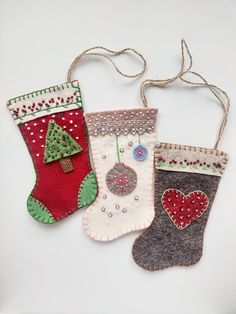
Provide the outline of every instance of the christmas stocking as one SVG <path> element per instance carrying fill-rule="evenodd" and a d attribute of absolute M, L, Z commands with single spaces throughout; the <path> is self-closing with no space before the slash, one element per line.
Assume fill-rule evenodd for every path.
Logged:
<path fill-rule="evenodd" d="M 145 269 L 153 271 L 176 265 L 182 266 L 186 266 L 197 263 L 201 257 L 202 253 L 204 231 L 220 180 L 227 163 L 227 157 L 226 153 L 216 150 L 189 146 L 162 143 L 155 147 L 155 209 L 156 213 L 152 225 L 140 236 L 136 240 L 133 246 L 133 258 L 138 265 Z"/>
<path fill-rule="evenodd" d="M 142 229 L 148 227 L 152 222 L 154 215 L 153 192 L 153 171 L 154 145 L 156 138 L 155 130 L 157 109 L 140 109 L 109 111 L 86 114 L 85 117 L 88 129 L 94 166 L 99 188 L 99 193 L 94 203 L 86 209 L 83 219 L 83 225 L 86 232 L 89 236 L 97 240 L 104 241 L 112 240 L 134 230 Z"/>
<path fill-rule="evenodd" d="M 192 64 L 192 57 L 186 44 L 183 40 L 181 44 L 182 52 L 182 59 L 181 70 L 175 77 L 165 80 L 148 80 L 143 83 L 141 89 L 141 93 L 144 105 L 148 105 L 144 92 L 144 87 L 153 86 L 164 86 L 174 81 L 179 78 L 183 81 L 189 84 L 208 88 L 218 99 L 224 111 L 224 116 L 220 126 L 216 143 L 214 149 L 204 148 L 182 145 L 161 143 L 155 147 L 155 217 L 150 227 L 136 239 L 132 251 L 135 262 L 140 266 L 145 269 L 153 271 L 177 265 L 182 266 L 192 265 L 198 262 L 201 257 L 202 253 L 204 231 L 215 196 L 228 159 L 227 154 L 217 149 L 220 140 L 222 136 L 226 124 L 229 107 L 229 99 L 226 93 L 216 86 L 209 84 L 202 76 L 195 72 L 190 71 Z M 184 47 L 190 59 L 190 64 L 187 70 L 184 70 Z M 201 79 L 200 83 L 195 82 L 185 79 L 186 74 L 194 76 Z"/>
<path fill-rule="evenodd" d="M 12 99 L 8 103 L 8 107 L 16 123 L 19 127 L 31 155 L 34 165 L 36 173 L 36 183 L 27 201 L 27 207 L 30 214 L 33 218 L 39 222 L 47 224 L 55 223 L 73 213 L 78 209 L 92 203 L 96 197 L 97 191 L 97 187 L 95 178 L 90 165 L 86 129 L 80 93 L 79 85 L 77 81 L 72 82 L 59 85 L 37 91 Z"/>

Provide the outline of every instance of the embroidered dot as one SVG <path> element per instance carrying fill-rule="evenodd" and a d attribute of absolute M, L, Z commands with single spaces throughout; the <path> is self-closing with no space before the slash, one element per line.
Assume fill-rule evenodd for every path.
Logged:
<path fill-rule="evenodd" d="M 37 141 L 33 140 L 31 141 L 34 143 Z"/>
<path fill-rule="evenodd" d="M 77 125 L 74 125 L 74 127 L 77 127 Z"/>
<path fill-rule="evenodd" d="M 70 132 L 74 131 L 72 130 L 74 129 L 69 129 Z"/>
<path fill-rule="evenodd" d="M 106 197 L 108 196 L 104 194 L 102 197 L 104 199 L 108 198 Z"/>
<path fill-rule="evenodd" d="M 41 145 L 42 148 L 44 148 L 44 145 Z"/>
<path fill-rule="evenodd" d="M 39 157 L 39 153 L 37 153 L 36 156 Z"/>
<path fill-rule="evenodd" d="M 64 129 L 66 129 L 66 126 L 63 126 Z"/>
<path fill-rule="evenodd" d="M 79 138 L 77 135 L 76 137 L 77 141 Z"/>
<path fill-rule="evenodd" d="M 70 120 L 70 124 L 73 124 L 73 120 Z"/>
<path fill-rule="evenodd" d="M 40 139 L 44 138 L 42 137 L 44 136 L 39 136 Z"/>
<path fill-rule="evenodd" d="M 72 111 L 70 114 L 71 115 L 73 115 Z"/>
<path fill-rule="evenodd" d="M 63 118 L 62 116 L 62 120 L 65 120 L 64 116 Z"/>
<path fill-rule="evenodd" d="M 76 115 L 78 115 L 77 111 L 75 114 Z"/>
<path fill-rule="evenodd" d="M 108 215 L 110 217 L 112 217 L 113 216 L 111 212 L 109 212 Z"/>
<path fill-rule="evenodd" d="M 25 126 L 28 126 L 28 123 L 25 123 Z"/>
<path fill-rule="evenodd" d="M 55 115 L 52 115 L 52 118 L 55 118 Z"/>
<path fill-rule="evenodd" d="M 136 195 L 134 199 L 137 201 L 138 199 L 139 201 L 139 196 Z"/>
<path fill-rule="evenodd" d="M 105 206 L 104 208 L 103 206 L 101 209 L 102 212 L 105 212 L 106 210 Z"/>

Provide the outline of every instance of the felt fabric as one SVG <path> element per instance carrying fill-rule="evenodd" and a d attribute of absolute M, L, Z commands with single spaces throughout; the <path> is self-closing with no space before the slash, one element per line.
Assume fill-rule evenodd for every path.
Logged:
<path fill-rule="evenodd" d="M 148 227 L 152 222 L 154 215 L 153 192 L 153 174 L 154 147 L 156 137 L 155 130 L 157 109 L 139 109 L 111 111 L 87 114 L 85 116 L 88 127 L 92 155 L 94 166 L 99 188 L 99 193 L 94 203 L 86 209 L 83 218 L 83 225 L 86 232 L 89 236 L 96 240 L 103 241 L 110 241 L 132 231 L 142 229 Z M 146 158 L 142 160 L 136 159 L 133 152 L 138 145 L 143 145 L 146 150 Z"/>
<path fill-rule="evenodd" d="M 66 217 L 82 207 L 88 205 L 95 199 L 97 192 L 97 187 L 95 177 L 91 169 L 88 152 L 88 146 L 86 128 L 78 81 L 71 82 L 51 87 L 12 99 L 8 103 L 8 107 L 15 121 L 18 125 L 30 152 L 34 165 L 36 173 L 36 183 L 27 201 L 27 207 L 29 212 L 34 219 L 42 223 L 54 223 Z M 68 172 L 63 172 L 59 158 L 65 156 L 70 159 L 73 166 L 73 170 Z M 50 147 L 50 162 L 44 159 L 49 151 L 47 141 L 51 140 L 52 135 L 54 142 Z M 57 126 L 56 134 L 53 134 L 50 129 L 52 124 Z M 60 146 L 66 151 L 60 151 Z"/>
<path fill-rule="evenodd" d="M 132 251 L 133 257 L 136 263 L 144 269 L 152 271 L 158 270 L 172 266 L 186 266 L 194 264 L 198 262 L 202 255 L 204 231 L 220 180 L 220 178 L 227 163 L 228 158 L 226 153 L 216 150 L 206 149 L 195 147 L 161 143 L 155 147 L 155 217 L 150 227 L 145 231 L 135 240 Z M 178 224 L 174 222 L 164 206 L 163 197 L 169 189 L 179 191 L 186 196 L 195 191 L 201 191 L 207 198 L 207 202 L 202 205 L 207 205 L 205 210 L 194 220 L 190 220 L 188 225 L 183 228 L 179 228 Z M 193 171 L 191 167 L 183 171 L 179 169 L 177 170 L 159 168 L 159 163 L 160 158 L 166 158 L 167 154 L 171 158 L 174 156 L 189 163 L 196 159 L 202 162 L 206 157 L 209 163 L 218 162 L 222 165 L 221 173 L 216 173 L 212 176 L 211 169 L 209 174 L 206 174 L 204 168 L 200 174 L 199 168 L 197 172 Z M 166 202 L 173 205 L 173 193 L 167 196 Z M 176 211 L 175 215 L 182 215 L 181 207 L 176 206 Z M 198 194 L 199 202 L 203 201 L 203 195 Z M 189 154 L 194 151 L 194 158 L 189 159 Z M 191 203 L 193 207 L 197 203 Z M 179 192 L 178 199 L 181 195 Z"/>

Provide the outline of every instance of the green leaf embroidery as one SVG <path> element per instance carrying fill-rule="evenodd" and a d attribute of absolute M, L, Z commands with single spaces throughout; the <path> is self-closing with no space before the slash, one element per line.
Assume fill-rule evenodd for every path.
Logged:
<path fill-rule="evenodd" d="M 82 182 L 82 183 L 79 190 L 78 197 L 78 207 L 80 208 L 87 205 L 91 204 L 95 199 L 97 194 L 97 184 L 94 173 L 92 170 L 85 178 Z"/>
<path fill-rule="evenodd" d="M 52 215 L 46 207 L 39 201 L 32 196 L 30 195 L 27 201 L 27 205 L 28 211 L 32 217 L 36 220 L 41 223 L 47 224 L 51 224 L 56 222 L 56 221 Z"/>

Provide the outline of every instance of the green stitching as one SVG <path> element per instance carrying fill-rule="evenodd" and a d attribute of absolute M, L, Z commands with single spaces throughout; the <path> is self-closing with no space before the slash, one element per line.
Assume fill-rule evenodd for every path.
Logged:
<path fill-rule="evenodd" d="M 120 163 L 120 159 L 119 148 L 118 137 L 116 134 L 116 150 L 118 162 Z"/>
<path fill-rule="evenodd" d="M 208 167 L 204 165 L 203 166 L 193 165 L 187 165 L 187 163 L 177 164 L 172 163 L 168 162 L 158 161 L 157 163 L 157 167 L 173 168 L 186 169 L 186 168 L 200 170 L 207 171 L 211 170 L 214 173 L 218 172 L 217 171 L 217 170 L 211 167 Z"/>
<path fill-rule="evenodd" d="M 93 171 L 90 171 L 87 176 L 83 180 L 78 193 L 78 208 L 80 208 L 90 204 L 95 200 L 97 193 L 97 184 L 94 173 Z"/>
<path fill-rule="evenodd" d="M 138 134 L 138 144 L 141 144 L 141 137 L 139 133 Z"/>
<path fill-rule="evenodd" d="M 57 87 L 59 92 L 62 89 L 60 88 L 64 89 L 65 84 L 68 88 L 72 87 L 78 90 L 76 91 L 80 93 L 80 89 L 79 86 L 74 86 L 73 83 L 62 83 L 64 84 L 56 85 L 55 85 L 51 87 L 39 90 L 37 90 L 27 94 L 25 94 L 21 96 L 16 97 L 9 100 L 7 106 L 10 106 L 12 101 L 14 101 L 16 103 L 18 101 L 25 100 L 25 96 L 26 97 L 30 98 L 30 96 L 34 97 L 35 95 L 38 96 L 37 92 L 38 93 L 42 94 L 40 95 L 50 92 L 56 92 L 55 88 Z"/>
<path fill-rule="evenodd" d="M 25 114 L 25 115 L 20 117 L 14 118 L 15 122 L 17 120 L 23 120 L 23 118 L 25 118 L 27 116 L 34 116 L 39 112 L 47 111 L 48 112 L 53 111 L 54 108 L 66 108 L 71 105 L 75 105 L 74 104 L 79 106 L 78 107 L 78 108 L 82 108 L 82 102 L 80 101 L 79 101 L 75 103 L 71 103 L 67 105 L 58 106 L 52 107 L 50 110 L 49 108 L 45 109 L 38 110 L 37 112 L 33 113 Z M 80 103 L 81 105 L 80 107 L 78 104 Z"/>
<path fill-rule="evenodd" d="M 41 202 L 36 199 L 31 195 L 28 197 L 27 204 L 27 208 L 30 215 L 37 221 L 41 223 L 48 224 L 56 223 L 56 221 L 50 212 Z"/>

